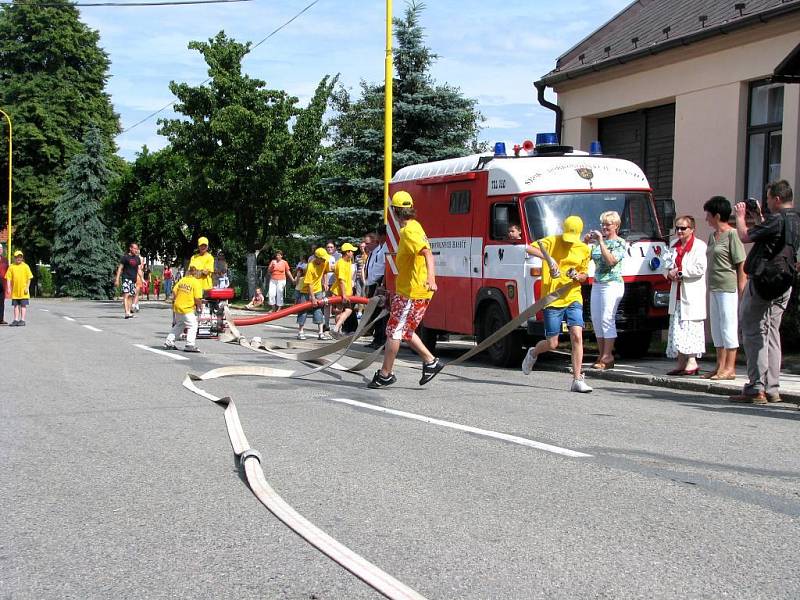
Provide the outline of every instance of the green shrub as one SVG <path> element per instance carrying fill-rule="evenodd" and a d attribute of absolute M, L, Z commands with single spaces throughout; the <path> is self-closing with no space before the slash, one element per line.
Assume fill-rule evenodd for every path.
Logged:
<path fill-rule="evenodd" d="M 37 265 L 38 277 L 38 287 L 39 295 L 43 297 L 52 297 L 54 292 L 54 285 L 53 276 L 49 265 L 39 264 L 41 265 Z"/>

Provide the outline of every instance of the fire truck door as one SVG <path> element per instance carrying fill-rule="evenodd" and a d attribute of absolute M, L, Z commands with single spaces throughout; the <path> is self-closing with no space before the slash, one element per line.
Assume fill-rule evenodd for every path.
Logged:
<path fill-rule="evenodd" d="M 447 271 L 450 276 L 438 284 L 445 297 L 445 319 L 447 332 L 472 334 L 473 322 L 474 299 L 482 276 L 482 237 L 476 230 L 476 223 L 480 220 L 478 206 L 481 192 L 478 182 L 474 180 L 447 183 L 446 196 L 449 201 L 449 211 L 446 229 L 450 235 L 442 240 L 440 261 L 447 264 Z"/>

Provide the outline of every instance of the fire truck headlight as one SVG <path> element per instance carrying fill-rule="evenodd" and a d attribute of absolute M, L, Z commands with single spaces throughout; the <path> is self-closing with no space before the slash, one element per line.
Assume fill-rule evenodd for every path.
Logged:
<path fill-rule="evenodd" d="M 652 305 L 657 308 L 661 308 L 668 307 L 669 305 L 670 292 L 667 290 L 656 290 L 653 292 Z"/>
<path fill-rule="evenodd" d="M 534 277 L 541 277 L 542 273 L 542 268 L 540 267 L 532 267 L 530 270 L 530 275 Z"/>

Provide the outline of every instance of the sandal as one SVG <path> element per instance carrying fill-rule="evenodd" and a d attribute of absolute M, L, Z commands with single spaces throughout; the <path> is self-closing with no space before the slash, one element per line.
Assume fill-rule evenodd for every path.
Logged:
<path fill-rule="evenodd" d="M 605 363 L 598 361 L 592 365 L 592 368 L 595 369 L 600 370 L 604 370 L 606 367 Z"/>
<path fill-rule="evenodd" d="M 702 376 L 702 378 L 707 379 L 717 379 L 717 371 L 712 371 Z"/>

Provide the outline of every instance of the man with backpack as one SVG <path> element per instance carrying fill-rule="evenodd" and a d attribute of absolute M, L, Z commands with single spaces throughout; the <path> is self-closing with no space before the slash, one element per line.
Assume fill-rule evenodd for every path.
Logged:
<path fill-rule="evenodd" d="M 740 302 L 740 319 L 743 345 L 746 356 L 748 381 L 744 386 L 741 394 L 729 397 L 731 402 L 762 405 L 781 401 L 779 393 L 779 379 L 781 364 L 780 324 L 791 294 L 791 288 L 797 273 L 797 253 L 800 248 L 800 217 L 794 209 L 792 189 L 787 181 L 781 180 L 767 185 L 767 207 L 770 213 L 763 217 L 757 205 L 750 208 L 757 223 L 748 230 L 746 222 L 748 203 L 740 201 L 735 207 L 737 232 L 742 242 L 754 244 L 745 262 L 744 269 L 749 278 Z"/>

